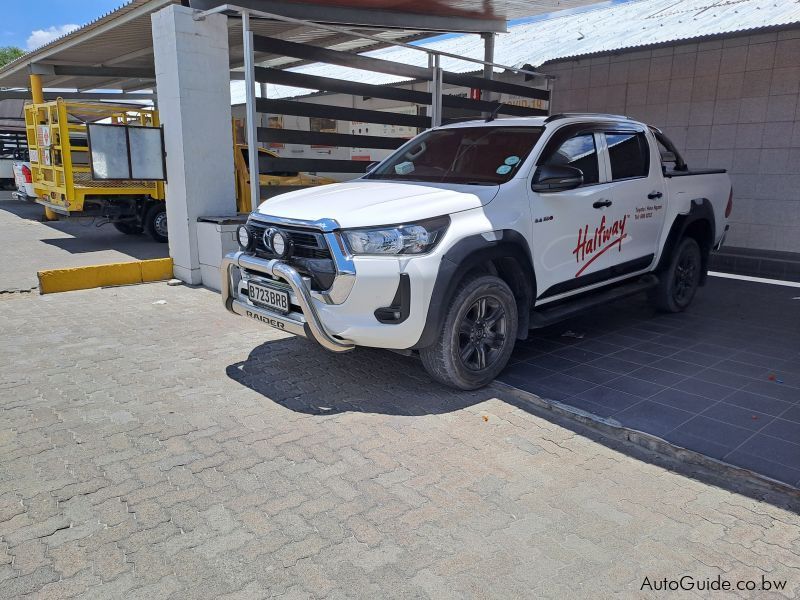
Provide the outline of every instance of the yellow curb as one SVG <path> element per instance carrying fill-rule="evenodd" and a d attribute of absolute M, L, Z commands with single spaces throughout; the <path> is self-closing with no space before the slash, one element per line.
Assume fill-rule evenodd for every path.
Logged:
<path fill-rule="evenodd" d="M 44 294 L 117 285 L 124 285 L 171 279 L 173 272 L 173 264 L 171 258 L 105 264 L 63 269 L 46 270 L 38 272 L 40 294 Z"/>

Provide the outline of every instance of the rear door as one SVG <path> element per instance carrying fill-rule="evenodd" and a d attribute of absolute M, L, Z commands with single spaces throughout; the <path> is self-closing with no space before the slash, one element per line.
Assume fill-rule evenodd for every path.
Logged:
<path fill-rule="evenodd" d="M 607 171 L 611 182 L 610 199 L 613 203 L 607 210 L 612 219 L 625 219 L 625 237 L 620 248 L 616 270 L 618 275 L 640 271 L 649 267 L 656 256 L 664 223 L 666 191 L 660 161 L 651 147 L 647 136 L 643 130 L 632 130 L 628 125 L 617 129 L 609 128 L 604 131 L 604 148 L 603 157 L 607 162 Z"/>

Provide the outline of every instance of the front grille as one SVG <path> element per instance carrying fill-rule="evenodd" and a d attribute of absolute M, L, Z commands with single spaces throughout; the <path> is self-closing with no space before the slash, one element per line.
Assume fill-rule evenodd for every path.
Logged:
<path fill-rule="evenodd" d="M 336 276 L 336 268 L 329 248 L 323 233 L 317 230 L 310 228 L 272 224 L 256 221 L 251 219 L 247 225 L 251 233 L 256 238 L 254 252 L 256 256 L 268 259 L 276 258 L 275 254 L 268 250 L 263 240 L 263 234 L 269 228 L 277 229 L 291 239 L 293 246 L 293 252 L 286 262 L 292 266 L 302 275 L 311 279 L 311 290 L 322 291 L 330 289 Z"/>
<path fill-rule="evenodd" d="M 267 258 L 274 258 L 273 254 L 267 250 L 263 240 L 263 235 L 267 228 L 273 227 L 285 234 L 291 239 L 294 249 L 292 256 L 297 258 L 330 259 L 332 256 L 322 233 L 312 229 L 290 226 L 276 226 L 258 222 L 252 221 L 247 225 L 255 236 L 256 241 L 255 254 Z"/>

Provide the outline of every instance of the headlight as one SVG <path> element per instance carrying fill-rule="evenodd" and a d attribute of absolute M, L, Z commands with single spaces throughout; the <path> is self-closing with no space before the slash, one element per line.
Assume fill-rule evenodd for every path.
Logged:
<path fill-rule="evenodd" d="M 361 229 L 344 231 L 343 234 L 352 253 L 358 255 L 376 255 L 421 254 L 431 251 L 443 236 L 450 222 L 450 218 L 446 216 L 417 223 L 388 227 Z"/>
<path fill-rule="evenodd" d="M 237 229 L 237 239 L 239 244 L 243 250 L 249 250 L 251 245 L 252 237 L 249 231 L 245 225 L 240 225 Z"/>

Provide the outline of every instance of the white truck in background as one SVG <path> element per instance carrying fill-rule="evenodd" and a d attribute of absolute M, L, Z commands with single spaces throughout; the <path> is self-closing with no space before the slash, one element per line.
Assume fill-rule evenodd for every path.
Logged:
<path fill-rule="evenodd" d="M 13 130 L 9 131 L 3 130 L 0 134 L 0 188 L 8 190 L 14 190 L 14 196 L 21 189 L 21 185 L 24 181 L 24 173 L 21 168 L 23 164 L 27 163 L 28 183 L 30 183 L 30 169 L 26 135 L 25 131 Z"/>
<path fill-rule="evenodd" d="M 237 232 L 241 250 L 226 256 L 222 264 L 222 299 L 227 310 L 280 330 L 315 339 L 326 349 L 341 353 L 362 345 L 418 354 L 432 378 L 458 389 L 474 389 L 489 383 L 507 364 L 516 340 L 526 338 L 530 329 L 546 326 L 607 302 L 644 291 L 661 310 L 680 312 L 688 307 L 707 275 L 709 252 L 723 243 L 732 206 L 732 187 L 725 170 L 691 170 L 659 129 L 616 115 L 571 114 L 554 116 L 465 122 L 432 129 L 415 137 L 357 180 L 282 194 L 262 203 Z"/>
<path fill-rule="evenodd" d="M 28 160 L 14 160 L 12 165 L 14 184 L 16 189 L 12 195 L 20 200 L 35 201 L 36 197 L 33 187 L 32 178 L 31 165 Z"/>

